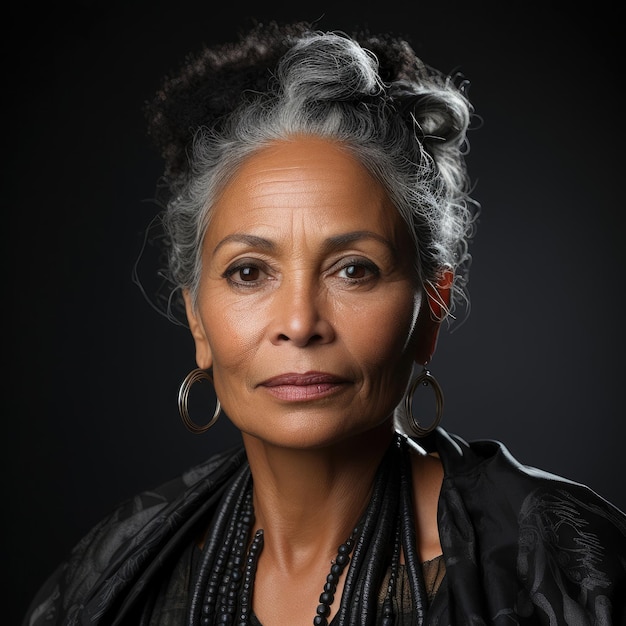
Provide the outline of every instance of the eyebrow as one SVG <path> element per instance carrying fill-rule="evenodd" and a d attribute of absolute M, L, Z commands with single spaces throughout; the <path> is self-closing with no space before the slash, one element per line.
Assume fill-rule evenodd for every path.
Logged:
<path fill-rule="evenodd" d="M 391 242 L 382 236 L 371 231 L 363 230 L 339 234 L 331 237 L 325 241 L 324 247 L 329 251 L 340 249 L 351 243 L 366 239 L 373 239 L 385 245 L 389 250 L 395 254 L 396 248 Z"/>
<path fill-rule="evenodd" d="M 262 249 L 266 251 L 271 251 L 275 249 L 275 244 L 271 241 L 265 238 L 251 234 L 241 233 L 234 233 L 223 238 L 215 247 L 212 254 L 215 255 L 220 248 L 227 244 L 232 242 L 245 244 L 245 245 Z"/>
<path fill-rule="evenodd" d="M 330 252 L 341 249 L 346 246 L 354 242 L 366 239 L 372 239 L 384 244 L 395 256 L 396 252 L 396 247 L 388 240 L 382 236 L 371 231 L 363 230 L 359 230 L 332 236 L 325 240 L 324 245 L 325 252 Z M 252 247 L 259 248 L 268 252 L 272 251 L 276 249 L 275 243 L 270 240 L 260 236 L 243 233 L 235 233 L 224 237 L 215 247 L 212 254 L 215 255 L 220 248 L 229 243 L 240 243 Z"/>

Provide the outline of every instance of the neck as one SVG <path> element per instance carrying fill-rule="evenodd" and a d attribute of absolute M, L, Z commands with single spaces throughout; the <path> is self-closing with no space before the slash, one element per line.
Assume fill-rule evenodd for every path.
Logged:
<path fill-rule="evenodd" d="M 236 511 L 213 530 L 194 585 L 194 596 L 202 599 L 203 604 L 194 608 L 194 617 L 207 616 L 208 623 L 217 623 L 217 618 L 235 619 L 247 625 L 251 611 L 267 626 L 289 623 L 295 626 L 308 626 L 317 606 L 316 623 L 327 625 L 337 613 L 341 624 L 352 613 L 370 619 L 371 599 L 383 589 L 381 575 L 389 567 L 390 575 L 382 605 L 383 614 L 394 620 L 393 600 L 402 552 L 409 555 L 411 564 L 417 563 L 416 548 L 401 525 L 413 522 L 408 486 L 411 469 L 404 449 L 393 448 L 379 474 L 379 466 L 394 437 L 390 422 L 374 431 L 329 449 L 298 451 L 278 449 L 245 436 L 253 481 L 251 490 L 241 491 L 241 481 L 247 482 L 250 475 L 244 466 L 225 494 L 229 502 L 236 503 Z M 423 585 L 419 568 L 415 568 L 411 592 L 418 606 L 424 606 Z M 379 576 L 374 581 L 367 575 L 373 562 L 381 565 Z M 251 538 L 251 523 L 259 530 L 247 550 L 245 538 Z M 344 589 L 347 580 L 346 567 L 352 572 L 351 586 Z M 296 503 L 286 500 L 291 493 L 297 497 Z M 243 494 L 245 498 L 241 507 L 238 496 Z M 277 603 L 277 589 L 282 600 Z"/>
<path fill-rule="evenodd" d="M 346 540 L 368 504 L 376 470 L 393 436 L 392 421 L 387 421 L 379 427 L 334 445 L 316 449 L 298 450 L 277 447 L 244 434 L 243 438 L 249 461 L 254 484 L 255 529 L 263 528 L 267 542 L 264 551 L 271 551 L 279 561 L 306 560 L 306 554 L 322 552 L 326 557 L 335 553 L 338 545 Z"/>

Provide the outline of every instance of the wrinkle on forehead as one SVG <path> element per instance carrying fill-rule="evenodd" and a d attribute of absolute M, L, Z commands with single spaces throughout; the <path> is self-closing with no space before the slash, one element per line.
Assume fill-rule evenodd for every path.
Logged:
<path fill-rule="evenodd" d="M 225 188 L 213 208 L 213 215 L 208 234 L 209 249 L 213 252 L 223 239 L 235 234 L 239 236 L 257 236 L 269 239 L 291 239 L 293 244 L 306 247 L 315 240 L 318 245 L 321 237 L 326 239 L 357 231 L 371 231 L 382 237 L 395 249 L 405 237 L 406 228 L 384 188 L 354 156 L 334 141 L 310 137 L 299 137 L 293 140 L 276 142 L 251 155 L 241 166 Z"/>
<path fill-rule="evenodd" d="M 370 199 L 374 196 L 383 201 L 388 199 L 383 188 L 354 156 L 342 149 L 340 145 L 329 140 L 309 137 L 300 137 L 294 140 L 277 142 L 256 153 L 243 164 L 236 176 L 238 183 L 244 187 L 248 193 L 253 194 L 261 201 L 269 196 L 273 198 L 283 197 L 289 200 L 293 195 L 297 198 L 304 192 L 309 193 L 313 190 L 322 197 L 326 194 L 329 202 L 338 201 L 333 190 L 333 183 L 341 185 L 342 181 L 351 180 L 350 189 L 344 189 L 345 196 L 351 196 L 353 200 Z"/>

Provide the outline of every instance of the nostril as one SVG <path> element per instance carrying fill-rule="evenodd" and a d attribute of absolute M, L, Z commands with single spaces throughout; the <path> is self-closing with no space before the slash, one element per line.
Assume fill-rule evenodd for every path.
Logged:
<path fill-rule="evenodd" d="M 291 337 L 281 332 L 277 337 L 278 342 L 294 342 L 300 345 L 308 345 L 319 342 L 323 341 L 322 335 L 318 334 L 314 334 L 302 340 L 296 337 Z"/>

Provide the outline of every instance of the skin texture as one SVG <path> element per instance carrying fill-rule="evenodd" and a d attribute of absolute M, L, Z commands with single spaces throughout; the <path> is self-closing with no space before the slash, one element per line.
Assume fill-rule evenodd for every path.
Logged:
<path fill-rule="evenodd" d="M 367 505 L 375 470 L 393 434 L 392 413 L 405 391 L 413 361 L 425 363 L 433 353 L 439 325 L 434 319 L 410 264 L 415 252 L 403 222 L 383 188 L 354 157 L 333 142 L 301 136 L 289 142 L 277 142 L 247 159 L 212 208 L 210 224 L 203 242 L 201 283 L 196 304 L 185 294 L 187 313 L 195 344 L 198 367 L 212 369 L 216 392 L 226 413 L 242 433 L 254 479 L 255 526 L 265 530 L 265 546 L 260 559 L 254 593 L 254 609 L 263 624 L 310 624 L 332 558 Z M 413 460 L 418 546 L 423 560 L 440 554 L 436 520 L 436 506 L 442 475 L 438 460 L 425 456 Z M 291 602 L 276 602 L 276 589 Z"/>

